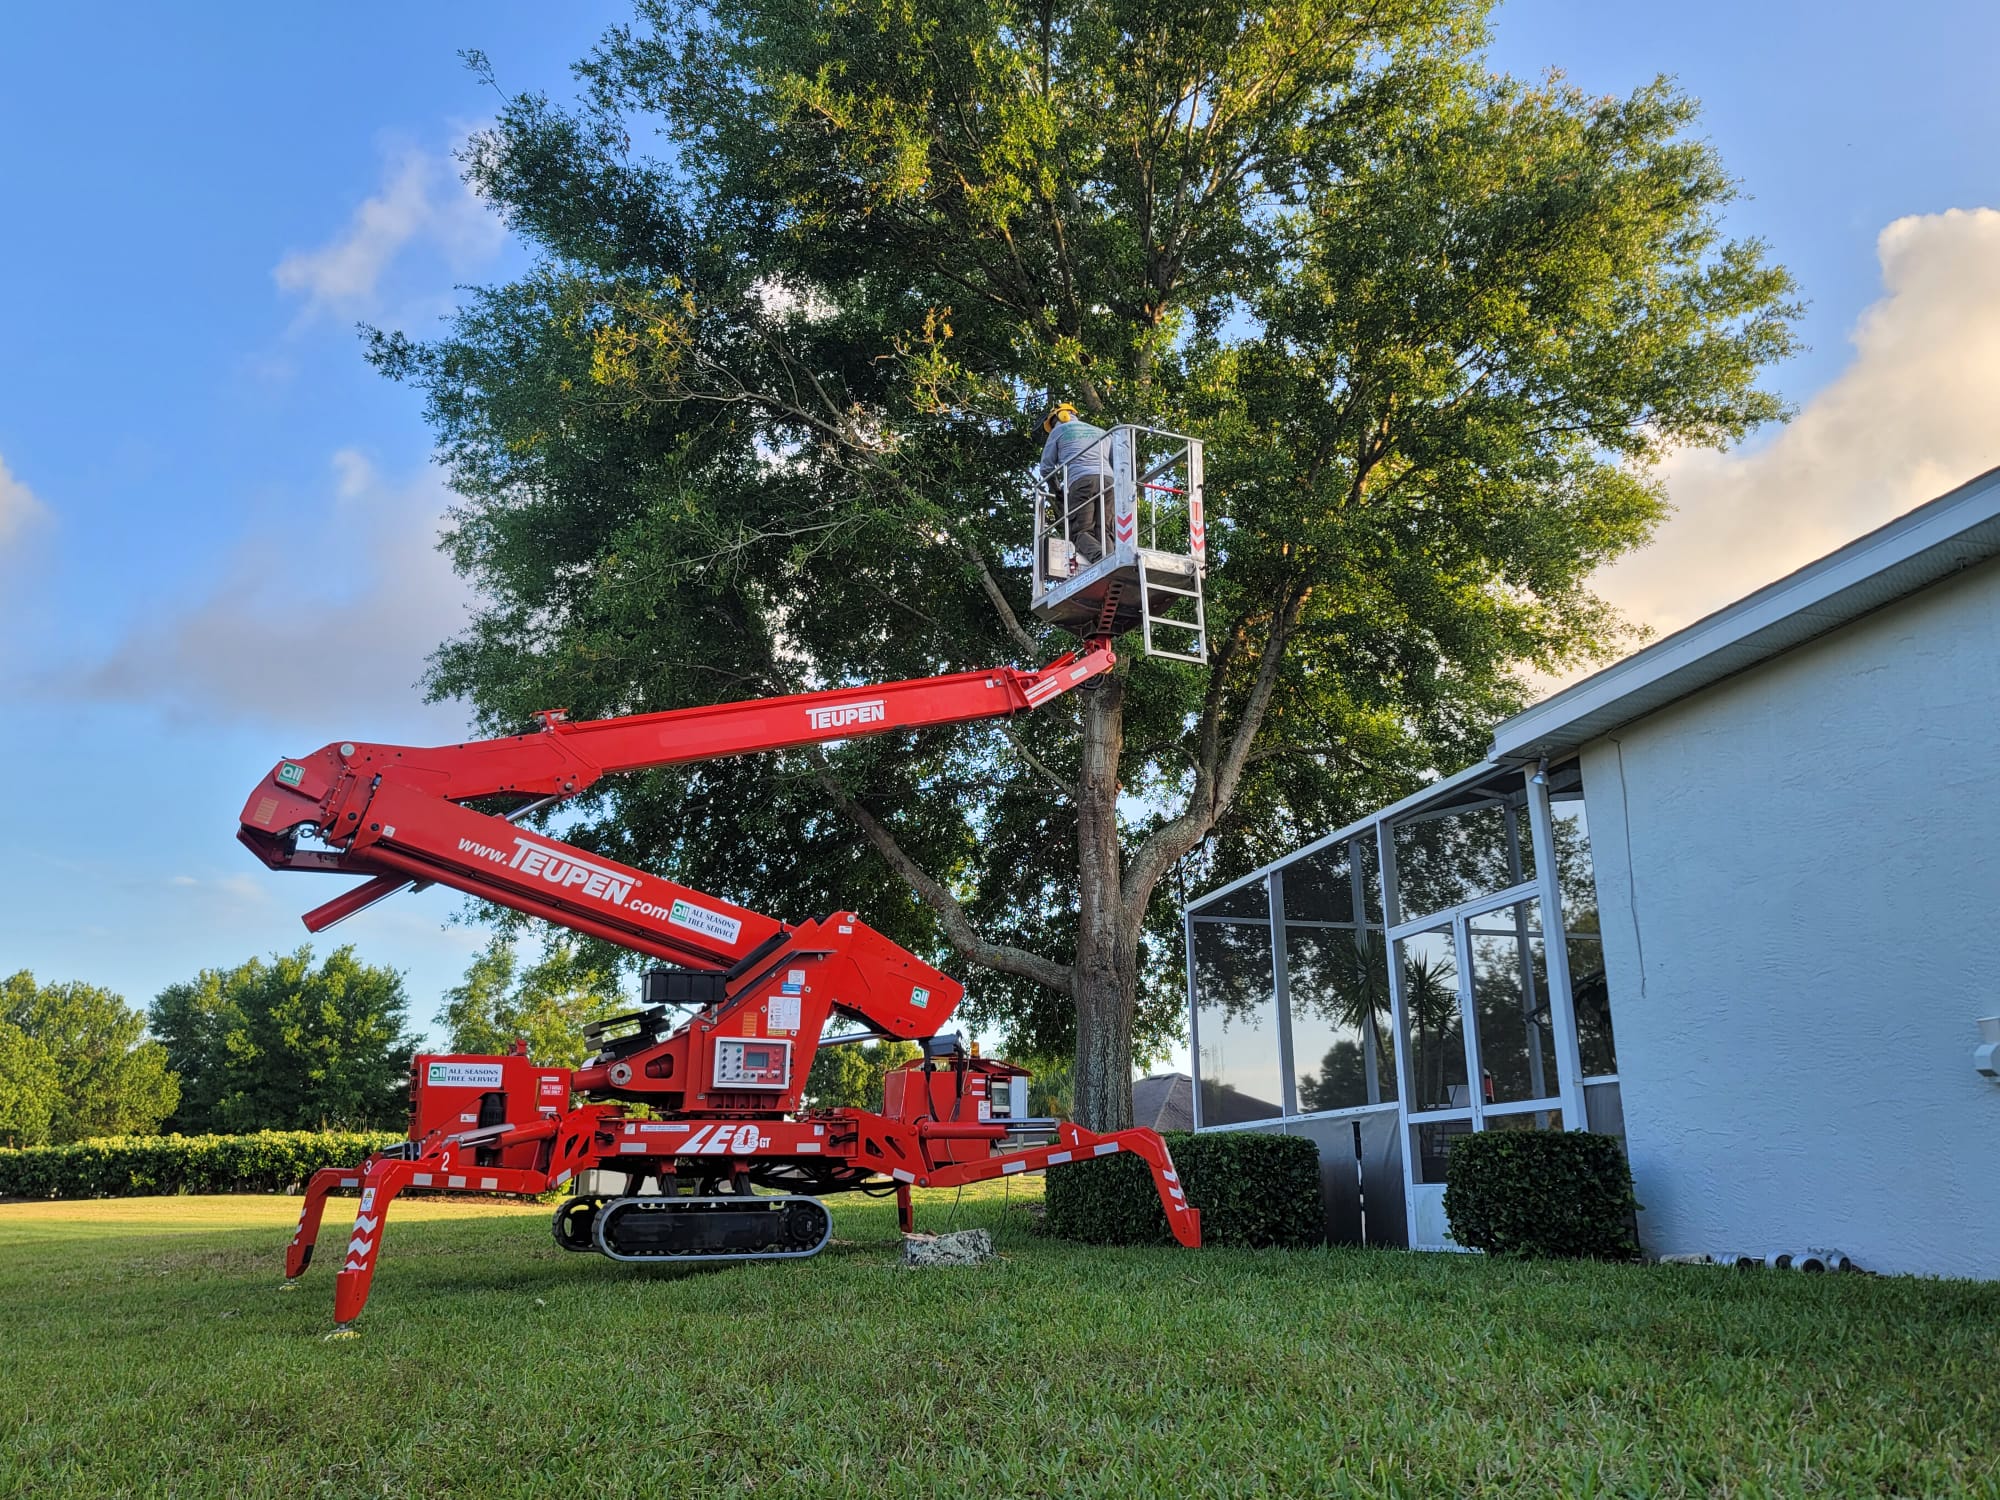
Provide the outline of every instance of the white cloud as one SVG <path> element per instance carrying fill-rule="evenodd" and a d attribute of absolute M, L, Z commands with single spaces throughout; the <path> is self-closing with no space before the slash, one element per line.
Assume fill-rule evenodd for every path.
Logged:
<path fill-rule="evenodd" d="M 153 705 L 180 721 L 239 720 L 294 726 L 323 740 L 342 733 L 388 739 L 428 735 L 434 739 L 462 732 L 467 715 L 454 705 L 425 706 L 418 685 L 428 654 L 465 624 L 469 591 L 436 547 L 448 493 L 432 472 L 398 483 L 388 481 L 358 452 L 342 449 L 331 458 L 331 494 L 254 531 L 240 542 L 208 592 L 179 611 L 137 626 L 103 659 L 50 682 L 52 691 L 90 700 Z"/>
<path fill-rule="evenodd" d="M 308 311 L 358 312 L 374 307 L 383 277 L 398 256 L 413 245 L 424 244 L 439 252 L 453 272 L 461 272 L 491 257 L 504 241 L 505 229 L 496 214 L 458 177 L 450 157 L 404 145 L 388 152 L 380 189 L 357 207 L 345 229 L 318 249 L 288 252 L 273 270 L 279 288 L 306 296 Z"/>
<path fill-rule="evenodd" d="M 1786 574 L 2000 463 L 2000 210 L 1981 208 L 1897 219 L 1878 236 L 1884 295 L 1860 317 L 1852 333 L 1853 356 L 1838 378 L 1808 399 L 1791 424 L 1750 452 L 1679 454 L 1664 472 L 1676 511 L 1651 547 L 1600 574 L 1597 588 L 1632 617 L 1667 633 Z"/>
<path fill-rule="evenodd" d="M 4 545 L 46 516 L 47 508 L 27 485 L 12 474 L 4 460 L 0 457 L 0 545 Z"/>

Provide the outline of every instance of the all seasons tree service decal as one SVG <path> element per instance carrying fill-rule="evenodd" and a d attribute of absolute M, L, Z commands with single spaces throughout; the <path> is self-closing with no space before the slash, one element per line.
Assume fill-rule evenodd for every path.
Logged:
<path fill-rule="evenodd" d="M 726 943 L 736 943 L 741 930 L 741 922 L 683 899 L 675 900 L 665 916 L 670 923 L 679 925 Z"/>
<path fill-rule="evenodd" d="M 471 1087 L 490 1089 L 503 1087 L 501 1064 L 442 1061 L 432 1061 L 427 1064 L 425 1082 L 429 1087 Z"/>

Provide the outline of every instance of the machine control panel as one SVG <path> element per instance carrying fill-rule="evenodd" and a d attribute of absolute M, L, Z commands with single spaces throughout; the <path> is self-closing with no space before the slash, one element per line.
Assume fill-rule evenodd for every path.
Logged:
<path fill-rule="evenodd" d="M 715 1061 L 712 1082 L 715 1087 L 782 1091 L 788 1087 L 790 1079 L 791 1042 L 787 1040 L 738 1037 L 719 1037 L 715 1043 Z"/>

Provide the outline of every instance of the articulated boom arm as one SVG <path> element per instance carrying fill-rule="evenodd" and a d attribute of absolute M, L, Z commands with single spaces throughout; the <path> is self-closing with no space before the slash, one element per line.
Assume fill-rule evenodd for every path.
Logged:
<path fill-rule="evenodd" d="M 775 1096 L 758 1085 L 732 1089 L 713 1079 L 714 1058 L 694 1056 L 696 1036 L 676 1037 L 677 1055 L 637 1058 L 622 1069 L 592 1069 L 578 1087 L 694 1107 L 764 1111 L 794 1108 L 822 1024 L 839 1011 L 886 1035 L 915 1039 L 937 1034 L 962 997 L 962 986 L 845 913 L 795 926 L 527 830 L 464 802 L 513 795 L 531 807 L 578 794 L 609 773 L 1010 715 L 1048 702 L 1114 664 L 1109 643 L 1095 642 L 1037 672 L 1006 668 L 581 723 L 546 713 L 540 732 L 434 748 L 342 741 L 276 766 L 244 805 L 238 837 L 271 868 L 368 875 L 366 883 L 305 915 L 316 932 L 411 884 L 439 883 L 717 979 L 694 992 L 706 1009 L 697 1032 L 734 1029 L 739 1011 L 755 1006 L 759 1031 L 799 1042 L 787 1087 Z M 300 833 L 311 832 L 326 848 L 300 848 Z"/>
<path fill-rule="evenodd" d="M 364 883 L 305 915 L 316 932 L 403 888 L 434 882 L 667 961 L 674 968 L 647 975 L 647 1010 L 588 1031 L 598 1052 L 581 1070 L 541 1066 L 516 1049 L 499 1057 L 419 1056 L 413 1061 L 411 1138 L 350 1169 L 325 1169 L 313 1177 L 287 1262 L 288 1285 L 306 1270 L 328 1194 L 354 1188 L 361 1200 L 336 1286 L 335 1315 L 344 1330 L 368 1298 L 389 1203 L 406 1188 L 539 1194 L 571 1182 L 623 1181 L 624 1193 L 581 1188 L 556 1211 L 557 1243 L 630 1261 L 788 1257 L 815 1254 L 832 1232 L 820 1194 L 891 1183 L 907 1230 L 914 1186 L 952 1186 L 1129 1150 L 1149 1165 L 1173 1236 L 1198 1246 L 1201 1226 L 1158 1135 L 1142 1128 L 1099 1136 L 1068 1123 L 1026 1118 L 1025 1070 L 939 1042 L 889 1076 L 883 1114 L 845 1108 L 800 1112 L 806 1079 L 828 1021 L 843 1014 L 870 1034 L 935 1039 L 964 995 L 960 984 L 845 912 L 793 925 L 520 827 L 515 818 L 586 789 L 609 773 L 1004 716 L 1040 706 L 1114 665 L 1108 640 L 1033 673 L 1008 668 L 581 723 L 548 712 L 538 733 L 432 748 L 343 741 L 276 766 L 245 802 L 237 837 L 271 868 L 366 876 Z M 515 802 L 500 816 L 468 804 L 488 797 Z M 1020 1136 L 1055 1132 L 1055 1143 L 1011 1149 Z M 692 1016 L 667 1031 L 666 1006 L 691 1006 Z"/>

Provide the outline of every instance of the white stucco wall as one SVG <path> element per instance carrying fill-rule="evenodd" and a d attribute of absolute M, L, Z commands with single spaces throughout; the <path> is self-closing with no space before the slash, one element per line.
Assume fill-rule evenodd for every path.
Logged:
<path fill-rule="evenodd" d="M 1975 1018 L 2000 1013 L 2000 564 L 1985 564 L 1587 746 L 1583 764 L 1627 1134 L 1647 1249 L 1657 1253 L 1839 1248 L 1867 1269 L 2000 1278 L 2000 1089 L 1974 1073 Z"/>

